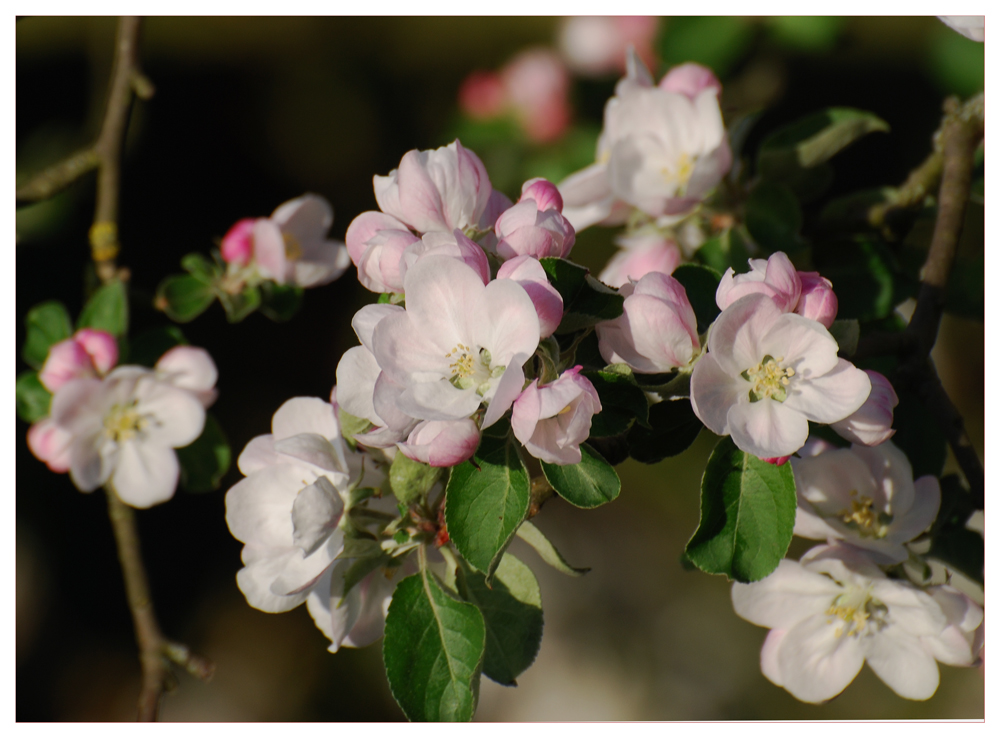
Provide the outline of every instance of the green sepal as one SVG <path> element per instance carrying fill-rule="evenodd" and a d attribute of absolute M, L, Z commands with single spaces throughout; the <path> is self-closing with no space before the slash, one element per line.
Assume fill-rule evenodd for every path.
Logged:
<path fill-rule="evenodd" d="M 261 295 L 260 312 L 275 322 L 284 322 L 289 320 L 300 310 L 303 300 L 304 288 L 293 285 L 280 285 L 271 281 L 265 281 L 260 285 Z"/>
<path fill-rule="evenodd" d="M 170 319 L 183 323 L 189 322 L 205 311 L 215 299 L 215 293 L 211 284 L 198 277 L 191 275 L 176 274 L 166 277 L 160 284 L 158 288 L 155 303 Z"/>
<path fill-rule="evenodd" d="M 389 479 L 392 491 L 401 504 L 408 506 L 425 500 L 430 490 L 441 477 L 442 469 L 408 458 L 401 452 L 397 452 L 394 458 L 389 471 Z"/>
<path fill-rule="evenodd" d="M 261 293 L 259 288 L 255 286 L 247 286 L 240 293 L 234 294 L 219 292 L 218 297 L 227 315 L 227 320 L 231 323 L 240 322 L 261 306 Z"/>

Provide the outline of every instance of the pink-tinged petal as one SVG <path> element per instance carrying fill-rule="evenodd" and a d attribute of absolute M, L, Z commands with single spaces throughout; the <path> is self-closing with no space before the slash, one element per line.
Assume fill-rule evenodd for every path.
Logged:
<path fill-rule="evenodd" d="M 83 328 L 74 333 L 73 339 L 82 346 L 89 356 L 95 370 L 101 375 L 108 373 L 117 362 L 119 354 L 116 339 L 110 334 L 102 330 Z"/>
<path fill-rule="evenodd" d="M 374 408 L 373 399 L 375 384 L 381 370 L 373 354 L 363 346 L 356 346 L 344 353 L 336 369 L 336 378 L 339 399 L 338 404 L 348 413 L 357 417 L 366 419 L 376 425 L 382 425 L 383 421 L 377 414 Z"/>
<path fill-rule="evenodd" d="M 286 280 L 287 263 L 284 238 L 278 225 L 271 220 L 262 218 L 256 221 L 253 229 L 254 257 L 258 270 L 263 277 L 273 280 L 279 284 L 284 284 Z"/>
<path fill-rule="evenodd" d="M 217 368 L 209 353 L 205 349 L 189 346 L 175 346 L 162 355 L 155 366 L 159 377 L 179 388 L 192 391 L 207 408 L 213 402 L 216 396 L 215 386 L 218 376 Z"/>
<path fill-rule="evenodd" d="M 320 398 L 310 397 L 297 397 L 286 401 L 275 413 L 272 419 L 272 432 L 276 442 L 303 433 L 314 433 L 331 440 L 341 437 L 339 425 L 331 405 Z"/>
<path fill-rule="evenodd" d="M 762 647 L 760 658 L 761 671 L 763 675 L 778 687 L 784 687 L 784 679 L 781 673 L 778 655 L 781 649 L 781 644 L 787 631 L 782 629 L 772 629 L 768 634 Z"/>
<path fill-rule="evenodd" d="M 668 92 L 681 94 L 693 100 L 704 90 L 711 89 L 717 95 L 721 93 L 721 84 L 710 68 L 694 63 L 686 63 L 671 68 L 659 82 L 658 87 Z"/>
<path fill-rule="evenodd" d="M 711 328 L 708 340 L 708 349 L 728 375 L 735 376 L 760 362 L 766 353 L 762 348 L 762 340 L 782 315 L 770 298 L 764 295 L 755 294 L 742 297 L 723 310 Z M 784 355 L 779 352 L 775 357 Z"/>
<path fill-rule="evenodd" d="M 433 467 L 449 467 L 454 466 L 472 457 L 479 443 L 481 433 L 473 420 L 465 418 L 460 420 L 444 421 L 424 421 L 418 424 L 410 434 L 406 442 L 397 444 L 400 451 L 411 459 L 428 464 Z"/>
<path fill-rule="evenodd" d="M 729 417 L 730 408 L 743 401 L 749 402 L 750 384 L 738 376 L 734 377 L 725 371 L 711 352 L 699 358 L 691 374 L 690 399 L 693 411 L 706 427 L 717 435 L 730 435 Z"/>
<path fill-rule="evenodd" d="M 492 190 L 485 209 L 476 228 L 481 231 L 492 230 L 499 216 L 513 205 L 512 201 L 508 197 L 498 190 Z"/>
<path fill-rule="evenodd" d="M 117 463 L 108 484 L 123 502 L 133 507 L 144 509 L 168 500 L 172 497 L 176 489 L 180 468 L 176 454 L 171 447 L 157 445 L 147 442 L 134 441 L 121 444 Z"/>
<path fill-rule="evenodd" d="M 447 256 L 429 255 L 409 268 L 405 277 L 406 295 L 406 313 L 418 331 L 428 338 L 436 338 L 434 350 L 444 349 L 441 353 L 442 361 L 447 365 L 444 354 L 460 341 L 466 341 L 470 336 L 470 308 L 478 303 L 486 289 L 479 274 L 459 260 Z M 383 369 L 387 368 L 377 349 L 375 353 Z"/>
<path fill-rule="evenodd" d="M 913 504 L 900 519 L 894 521 L 891 531 L 894 538 L 901 541 L 910 541 L 931 526 L 936 518 L 940 507 L 941 494 L 938 479 L 932 476 L 926 476 L 916 479 L 913 485 L 915 494 Z"/>
<path fill-rule="evenodd" d="M 138 381 L 133 395 L 138 401 L 138 411 L 153 417 L 151 421 L 141 431 L 142 442 L 165 447 L 178 448 L 188 445 L 201 435 L 205 421 L 205 410 L 200 400 L 191 393 L 167 383 L 147 377 Z"/>
<path fill-rule="evenodd" d="M 518 354 L 512 358 L 496 387 L 494 395 L 490 402 L 482 421 L 482 430 L 491 426 L 501 418 L 511 406 L 522 390 L 524 382 L 523 364 L 529 358 L 529 354 Z"/>
<path fill-rule="evenodd" d="M 805 443 L 808 436 L 808 424 L 804 416 L 782 403 L 766 398 L 756 402 L 750 402 L 733 405 L 729 410 L 728 419 L 730 434 L 734 443 L 742 450 L 760 458 L 794 454 Z"/>
<path fill-rule="evenodd" d="M 863 640 L 866 659 L 870 667 L 883 682 L 902 697 L 915 700 L 924 700 L 930 698 L 936 691 L 939 681 L 939 671 L 934 657 L 923 648 L 919 639 L 897 627 L 888 627 Z"/>
<path fill-rule="evenodd" d="M 770 628 L 788 629 L 807 619 L 817 612 L 824 612 L 842 592 L 842 588 L 828 577 L 805 570 L 799 563 L 788 559 L 782 559 L 774 572 L 762 580 L 748 584 L 734 583 L 731 592 L 732 604 L 737 615 L 757 625 Z"/>
<path fill-rule="evenodd" d="M 280 228 L 282 232 L 292 235 L 303 246 L 312 241 L 324 239 L 332 225 L 334 216 L 332 207 L 326 199 L 314 194 L 306 194 L 280 205 L 272 214 L 271 218 Z"/>
<path fill-rule="evenodd" d="M 453 359 L 449 358 L 457 344 L 468 340 L 455 326 L 442 322 L 441 331 L 435 334 L 433 326 L 425 328 L 412 319 L 409 310 L 402 314 L 390 316 L 379 322 L 372 336 L 372 351 L 381 370 L 396 384 L 405 386 L 411 381 L 425 382 L 449 379 L 453 373 L 450 364 Z M 448 262 L 459 263 L 445 257 L 432 257 L 443 258 Z M 470 270 L 478 284 L 482 285 Z"/>
<path fill-rule="evenodd" d="M 292 559 L 301 556 L 301 550 L 296 547 L 289 546 L 282 549 L 272 549 L 254 552 L 255 558 L 237 573 L 237 585 L 251 606 L 262 611 L 273 613 L 286 612 L 301 604 L 308 597 L 308 590 L 285 596 L 274 593 L 271 589 L 272 584 Z M 252 547 L 246 546 L 244 550 L 244 558 L 246 561 L 248 550 Z"/>
<path fill-rule="evenodd" d="M 512 406 L 511 427 L 516 438 L 523 444 L 529 443 L 541 416 L 541 401 L 537 378 L 529 384 L 514 401 Z"/>
<path fill-rule="evenodd" d="M 892 386 L 884 376 L 871 370 L 864 370 L 871 382 L 871 391 L 864 403 L 857 411 L 840 421 L 831 424 L 832 428 L 840 435 L 851 442 L 868 446 L 876 446 L 882 444 L 894 435 L 896 430 L 892 428 L 893 416 L 893 409 L 898 403 L 898 398 Z"/>
<path fill-rule="evenodd" d="M 384 372 L 377 377 L 373 394 L 373 403 L 376 413 L 383 421 L 384 425 L 391 429 L 404 432 L 404 438 L 416 423 L 416 419 L 401 410 L 400 399 L 405 388 L 391 381 Z"/>
<path fill-rule="evenodd" d="M 538 347 L 540 332 L 540 324 L 534 304 L 523 287 L 513 280 L 495 280 L 485 287 L 478 303 L 473 303 L 476 314 L 473 318 L 471 336 L 479 345 L 488 348 L 492 355 L 492 366 L 507 365 L 514 361 L 514 356 L 523 355 L 522 364 Z"/>
<path fill-rule="evenodd" d="M 366 249 L 358 262 L 358 278 L 362 285 L 374 292 L 402 292 L 404 268 L 403 257 L 408 247 L 421 241 L 408 230 L 382 230 L 366 242 Z"/>
<path fill-rule="evenodd" d="M 27 441 L 29 448 L 36 457 L 45 463 L 52 472 L 63 473 L 69 470 L 71 463 L 71 457 L 70 453 L 73 437 L 70 433 L 56 424 L 49 418 L 45 418 L 30 426 L 27 435 Z"/>
<path fill-rule="evenodd" d="M 352 261 L 357 266 L 368 247 L 368 241 L 374 237 L 380 231 L 386 230 L 393 231 L 408 232 L 406 225 L 397 218 L 382 212 L 374 211 L 367 211 L 355 217 L 348 227 L 345 237 L 346 245 Z"/>
<path fill-rule="evenodd" d="M 73 338 L 70 338 L 52 345 L 49 350 L 47 357 L 39 373 L 39 380 L 45 388 L 54 393 L 70 380 L 91 377 L 95 375 L 93 363 L 84 346 Z"/>
<path fill-rule="evenodd" d="M 539 321 L 541 339 L 553 334 L 562 320 L 564 304 L 561 296 L 548 280 L 545 272 L 539 261 L 533 257 L 525 255 L 506 261 L 498 270 L 497 279 L 513 279 L 525 290 L 534 305 Z"/>
<path fill-rule="evenodd" d="M 785 682 L 783 686 L 794 696 L 803 702 L 820 703 L 833 698 L 848 686 L 860 670 L 864 662 L 864 654 L 856 637 L 837 637 L 837 622 L 821 612 L 787 630 L 777 654 L 780 673 Z"/>
<path fill-rule="evenodd" d="M 561 212 L 563 207 L 563 200 L 558 187 L 544 178 L 534 178 L 525 182 L 522 186 L 522 193 L 519 202 L 529 198 L 535 201 L 540 211 L 554 209 Z"/>
<path fill-rule="evenodd" d="M 821 324 L 794 314 L 785 314 L 777 317 L 769 330 L 761 339 L 758 345 L 762 355 L 769 355 L 778 359 L 784 359 L 780 363 L 786 367 L 792 367 L 799 378 L 812 381 L 836 368 L 841 360 L 837 356 L 838 347 L 836 342 L 825 328 Z"/>
<path fill-rule="evenodd" d="M 838 359 L 836 367 L 823 375 L 804 381 L 793 382 L 784 404 L 786 408 L 801 414 L 810 421 L 821 423 L 831 423 L 844 419 L 862 406 L 870 391 L 870 381 L 867 375 L 846 360 Z"/>
<path fill-rule="evenodd" d="M 244 218 L 235 223 L 222 238 L 220 250 L 222 258 L 226 262 L 244 266 L 249 263 L 253 256 L 254 246 L 253 235 L 254 225 L 257 219 L 253 218 Z"/>
<path fill-rule="evenodd" d="M 776 252 L 768 258 L 765 276 L 765 282 L 773 286 L 779 297 L 776 301 L 779 307 L 784 313 L 792 310 L 798 302 L 801 294 L 801 282 L 797 271 L 784 252 Z"/>
<path fill-rule="evenodd" d="M 413 243 L 406 248 L 402 255 L 399 268 L 404 280 L 406 271 L 419 260 L 430 255 L 439 255 L 451 257 L 461 261 L 476 271 L 484 285 L 490 281 L 490 268 L 486 254 L 482 247 L 467 237 L 460 230 L 456 229 L 452 233 L 438 232 L 427 233 L 420 240 Z"/>
<path fill-rule="evenodd" d="M 83 492 L 90 492 L 100 487 L 106 483 L 114 470 L 117 460 L 118 452 L 116 447 L 106 454 L 101 453 L 97 445 L 102 441 L 98 432 L 84 437 L 74 435 L 72 444 L 70 448 L 70 477 L 74 485 Z"/>
<path fill-rule="evenodd" d="M 278 464 L 287 463 L 288 460 L 278 455 L 274 448 L 274 439 L 272 433 L 255 437 L 249 441 L 238 458 L 238 467 L 241 473 L 247 476 L 261 469 Z"/>
<path fill-rule="evenodd" d="M 308 288 L 325 285 L 339 278 L 352 263 L 344 243 L 335 240 L 323 239 L 302 245 L 302 255 L 291 263 L 291 283 L 304 288 Z"/>
<path fill-rule="evenodd" d="M 473 388 L 462 390 L 452 385 L 445 377 L 432 381 L 412 383 L 403 390 L 398 399 L 398 408 L 404 413 L 422 420 L 455 420 L 467 417 L 477 410 L 482 399 Z"/>
<path fill-rule="evenodd" d="M 58 425 L 64 428 L 74 436 L 80 436 L 92 433 L 98 433 L 102 430 L 104 415 L 116 398 L 113 385 L 93 378 L 72 379 L 63 385 L 53 396 L 50 408 L 50 418 Z"/>
<path fill-rule="evenodd" d="M 669 371 L 675 368 L 688 366 L 699 344 L 696 330 L 692 329 L 685 316 L 687 304 L 680 306 L 675 303 L 669 303 L 650 295 L 634 294 L 627 298 L 626 317 L 623 321 L 623 328 L 629 336 L 637 354 L 651 361 L 656 371 Z M 650 273 L 644 279 L 659 277 L 670 279 L 666 274 Z"/>
<path fill-rule="evenodd" d="M 612 287 L 620 287 L 631 280 L 636 281 L 650 273 L 657 272 L 670 275 L 681 262 L 680 248 L 672 241 L 658 237 L 648 238 L 620 250 L 608 263 L 599 276 L 600 281 Z"/>
<path fill-rule="evenodd" d="M 612 214 L 615 197 L 612 191 L 606 163 L 596 163 L 569 176 L 558 185 L 564 204 L 562 213 L 577 232 L 605 220 Z"/>
<path fill-rule="evenodd" d="M 363 346 L 371 352 L 372 342 L 372 337 L 376 325 L 384 318 L 391 315 L 401 315 L 405 311 L 400 305 L 382 304 L 371 304 L 363 306 L 352 319 L 351 325 Z"/>
<path fill-rule="evenodd" d="M 801 292 L 795 312 L 805 317 L 819 322 L 829 329 L 835 319 L 838 309 L 838 300 L 832 288 L 832 283 L 815 272 L 798 272 L 801 283 Z"/>

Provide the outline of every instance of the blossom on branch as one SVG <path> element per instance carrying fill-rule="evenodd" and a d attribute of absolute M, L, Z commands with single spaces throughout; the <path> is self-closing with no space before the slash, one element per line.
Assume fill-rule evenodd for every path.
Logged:
<path fill-rule="evenodd" d="M 541 386 L 536 378 L 514 402 L 511 423 L 511 427 L 515 436 L 532 456 L 552 464 L 564 465 L 579 463 L 582 457 L 579 445 L 589 437 L 593 415 L 600 412 L 602 407 L 598 393 L 589 380 L 579 374 L 583 366 L 576 366 L 564 372 L 552 383 Z"/>
<path fill-rule="evenodd" d="M 830 424 L 832 428 L 842 437 L 854 443 L 869 446 L 876 446 L 885 442 L 896 433 L 892 427 L 893 419 L 893 409 L 898 403 L 898 398 L 891 384 L 885 376 L 872 370 L 864 370 L 871 382 L 872 388 L 870 395 L 860 409 L 843 420 Z"/>
<path fill-rule="evenodd" d="M 682 258 L 680 249 L 675 241 L 655 233 L 640 233 L 629 236 L 620 236 L 615 239 L 616 244 L 622 247 L 608 263 L 598 277 L 600 281 L 610 286 L 619 288 L 631 281 L 635 282 L 651 272 L 657 272 L 670 275 L 680 263 Z"/>
<path fill-rule="evenodd" d="M 518 202 L 500 215 L 495 224 L 495 233 L 498 240 L 495 251 L 504 260 L 528 254 L 536 258 L 551 257 L 567 258 L 575 241 L 575 232 L 572 225 L 561 213 L 563 206 L 562 199 L 557 188 L 544 179 L 532 179 L 523 185 L 521 197 Z"/>

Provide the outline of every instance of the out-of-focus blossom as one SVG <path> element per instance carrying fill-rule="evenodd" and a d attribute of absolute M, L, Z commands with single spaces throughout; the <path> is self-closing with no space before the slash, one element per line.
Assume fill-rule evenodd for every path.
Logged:
<path fill-rule="evenodd" d="M 472 118 L 479 120 L 489 120 L 502 114 L 507 103 L 507 95 L 502 79 L 498 73 L 481 70 L 476 70 L 469 74 L 462 83 L 459 89 L 458 100 L 460 109 Z"/>
<path fill-rule="evenodd" d="M 705 89 L 713 89 L 717 95 L 721 94 L 721 84 L 710 68 L 694 63 L 686 63 L 674 67 L 663 77 L 658 85 L 660 89 L 683 95 L 694 101 Z"/>
<path fill-rule="evenodd" d="M 647 16 L 610 17 L 606 16 L 575 16 L 563 19 L 559 33 L 559 48 L 571 70 L 580 75 L 593 77 L 625 71 L 625 53 L 629 46 L 633 46 L 638 54 L 649 67 L 655 66 L 653 43 L 659 28 L 659 18 Z"/>
<path fill-rule="evenodd" d="M 681 252 L 675 241 L 658 234 L 653 233 L 618 237 L 615 242 L 622 248 L 613 256 L 599 276 L 600 281 L 612 287 L 621 287 L 629 281 L 636 281 L 653 271 L 670 275 L 681 262 Z"/>
<path fill-rule="evenodd" d="M 873 448 L 855 445 L 848 449 L 833 449 L 808 458 L 793 459 L 792 466 L 795 475 L 798 504 L 794 533 L 802 537 L 817 539 L 843 539 L 845 543 L 870 551 L 881 563 L 890 564 L 905 560 L 910 556 L 905 544 L 927 529 L 936 517 L 940 503 L 940 488 L 936 477 L 926 476 L 914 481 L 911 466 L 905 455 L 889 441 Z"/>
<path fill-rule="evenodd" d="M 549 385 L 539 385 L 537 378 L 523 391 L 514 403 L 511 421 L 511 426 L 515 436 L 533 456 L 552 464 L 565 465 L 579 463 L 583 457 L 579 447 L 589 436 L 593 415 L 602 411 L 599 395 L 589 380 L 580 375 L 581 365 L 566 371 Z"/>
<path fill-rule="evenodd" d="M 719 435 L 729 435 L 739 448 L 760 458 L 792 455 L 805 444 L 809 433 L 808 421 L 828 424 L 842 420 L 860 408 L 870 392 L 871 382 L 865 373 L 837 356 L 838 345 L 826 329 L 817 322 L 792 313 L 781 313 L 771 297 L 757 292 L 736 300 L 720 314 L 709 333 L 708 351 L 695 365 L 691 379 L 691 401 L 694 412 L 710 430 Z"/>
<path fill-rule="evenodd" d="M 269 218 L 243 219 L 234 224 L 223 239 L 221 249 L 222 258 L 235 269 L 255 268 L 260 278 L 270 279 L 279 284 L 287 284 L 307 288 L 326 284 L 340 277 L 351 262 L 344 243 L 326 238 L 333 221 L 333 210 L 324 198 L 311 194 L 307 194 L 279 206 Z"/>
<path fill-rule="evenodd" d="M 29 448 L 36 458 L 44 462 L 52 472 L 63 473 L 69 471 L 71 463 L 70 451 L 73 438 L 72 434 L 55 423 L 49 416 L 32 424 L 27 435 L 27 441 Z"/>
<path fill-rule="evenodd" d="M 572 175 L 560 184 L 565 206 L 563 213 L 578 231 L 596 223 L 613 225 L 624 222 L 632 207 L 666 224 L 677 222 L 693 210 L 719 182 L 731 166 L 732 160 L 715 87 L 706 87 L 693 100 L 683 94 L 668 91 L 654 85 L 651 75 L 633 50 L 629 52 L 627 74 L 617 85 L 615 95 L 605 107 L 603 131 L 598 141 L 596 163 Z"/>
<path fill-rule="evenodd" d="M 411 150 L 404 155 L 399 166 L 387 175 L 374 177 L 375 196 L 381 210 L 419 233 L 473 229 L 488 230 L 494 222 L 483 223 L 493 191 L 485 168 L 479 158 L 456 140 L 447 146 L 427 151 Z"/>
<path fill-rule="evenodd" d="M 176 346 L 164 353 L 154 366 L 157 378 L 170 383 L 179 388 L 191 392 L 207 408 L 214 403 L 218 393 L 215 387 L 218 376 L 216 365 L 205 349 L 184 345 Z"/>
<path fill-rule="evenodd" d="M 985 38 L 985 16 L 937 16 L 940 20 L 954 30 L 973 41 L 984 42 Z"/>
<path fill-rule="evenodd" d="M 983 620 L 982 608 L 948 585 L 921 590 L 908 582 L 889 578 L 859 550 L 836 545 L 813 548 L 798 563 L 785 558 L 771 575 L 757 583 L 732 585 L 732 601 L 737 614 L 755 624 L 771 629 L 761 652 L 762 674 L 800 700 L 817 704 L 833 698 L 848 686 L 866 661 L 876 675 L 901 697 L 918 700 L 929 699 L 936 690 L 940 679 L 936 660 L 950 665 L 967 666 L 976 663 L 976 632 Z"/>
<path fill-rule="evenodd" d="M 896 430 L 892 428 L 893 418 L 893 409 L 898 403 L 898 398 L 891 384 L 886 377 L 872 370 L 865 370 L 871 382 L 872 388 L 870 395 L 860 409 L 843 420 L 830 425 L 839 435 L 853 443 L 869 446 L 876 446 L 886 441 L 894 435 Z"/>
<path fill-rule="evenodd" d="M 39 379 L 43 386 L 51 392 L 55 392 L 69 380 L 81 378 L 97 378 L 103 376 L 117 363 L 118 355 L 117 343 L 112 335 L 104 331 L 86 328 L 77 331 L 69 338 L 52 345 L 39 374 Z"/>
<path fill-rule="evenodd" d="M 575 241 L 575 232 L 572 226 L 561 213 L 562 201 L 557 188 L 546 180 L 534 179 L 524 183 L 521 197 L 517 203 L 500 215 L 495 224 L 495 233 L 498 240 L 496 247 L 497 254 L 505 260 L 528 254 L 536 258 L 551 257 L 567 257 Z"/>
<path fill-rule="evenodd" d="M 496 279 L 512 279 L 522 286 L 534 304 L 539 320 L 541 338 L 545 338 L 553 334 L 562 320 L 564 306 L 562 297 L 548 280 L 544 269 L 536 258 L 526 255 L 507 260 L 498 270 Z"/>
<path fill-rule="evenodd" d="M 433 467 L 449 467 L 454 466 L 472 457 L 479 443 L 481 433 L 475 422 L 468 418 L 456 420 L 440 421 L 433 420 L 420 422 L 410 434 L 405 443 L 398 443 L 397 447 L 408 458 L 425 463 Z"/>
<path fill-rule="evenodd" d="M 661 373 L 688 366 L 697 355 L 700 345 L 695 314 L 682 285 L 671 276 L 657 272 L 650 272 L 634 283 L 625 283 L 618 292 L 624 297 L 623 314 L 614 320 L 598 323 L 596 328 L 601 356 L 609 363 L 626 363 L 637 373 Z"/>

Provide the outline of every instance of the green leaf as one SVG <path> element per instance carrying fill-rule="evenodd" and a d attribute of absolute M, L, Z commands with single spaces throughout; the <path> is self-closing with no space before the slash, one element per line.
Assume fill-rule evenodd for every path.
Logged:
<path fill-rule="evenodd" d="M 667 67 L 686 62 L 695 62 L 712 68 L 719 77 L 724 78 L 729 70 L 744 57 L 752 42 L 754 35 L 753 27 L 745 19 L 729 16 L 679 16 L 671 18 L 658 44 L 661 58 Z"/>
<path fill-rule="evenodd" d="M 180 467 L 180 485 L 189 492 L 207 492 L 218 488 L 222 478 L 228 470 L 231 462 L 231 451 L 227 440 L 219 424 L 212 414 L 206 414 L 205 425 L 202 434 L 193 442 L 185 447 L 176 449 Z"/>
<path fill-rule="evenodd" d="M 445 591 L 431 572 L 425 569 L 419 573 L 405 578 L 396 587 L 388 610 L 383 647 L 383 656 L 390 689 L 408 719 L 415 721 L 468 721 L 472 718 L 478 697 L 480 676 L 486 641 L 486 630 L 483 616 L 474 605 L 457 600 Z"/>
<path fill-rule="evenodd" d="M 814 258 L 818 272 L 832 282 L 838 298 L 838 317 L 842 319 L 856 319 L 863 322 L 880 319 L 891 314 L 895 306 L 916 292 L 916 284 L 905 279 L 893 254 L 881 240 L 868 236 L 861 236 L 851 239 L 837 239 L 814 251 Z"/>
<path fill-rule="evenodd" d="M 644 393 L 631 376 L 608 371 L 590 371 L 582 373 L 593 385 L 597 391 L 601 401 L 602 410 L 592 417 L 590 436 L 596 438 L 616 435 L 627 430 L 636 419 L 641 423 L 647 422 L 648 402 Z"/>
<path fill-rule="evenodd" d="M 695 415 L 687 399 L 664 401 L 651 406 L 649 410 L 649 429 L 637 425 L 632 428 L 627 437 L 630 456 L 638 461 L 648 464 L 656 463 L 665 458 L 678 455 L 690 447 L 702 429 L 702 423 Z"/>
<path fill-rule="evenodd" d="M 772 34 L 782 44 L 797 50 L 820 52 L 829 51 L 834 46 L 844 24 L 844 18 L 827 16 L 777 16 L 766 20 Z"/>
<path fill-rule="evenodd" d="M 574 567 L 567 562 L 560 553 L 541 531 L 527 520 L 522 523 L 517 532 L 517 536 L 530 545 L 548 565 L 569 576 L 581 576 L 590 571 L 590 567 L 580 568 Z"/>
<path fill-rule="evenodd" d="M 700 334 L 705 332 L 718 315 L 720 311 L 716 302 L 716 293 L 721 276 L 717 271 L 709 267 L 692 264 L 684 264 L 677 267 L 671 275 L 681 283 L 694 310 L 697 320 L 697 326 Z"/>
<path fill-rule="evenodd" d="M 750 254 L 748 247 L 748 238 L 741 227 L 726 229 L 720 234 L 705 242 L 696 252 L 696 256 L 708 267 L 721 274 L 731 267 L 736 271 L 743 271 L 746 267 Z"/>
<path fill-rule="evenodd" d="M 826 231 L 845 232 L 868 228 L 868 212 L 873 206 L 891 201 L 896 192 L 893 188 L 882 187 L 862 190 L 830 200 L 823 208 L 820 214 L 819 226 Z"/>
<path fill-rule="evenodd" d="M 552 257 L 540 259 L 550 282 L 561 295 L 564 305 L 564 314 L 556 334 L 570 333 L 596 324 L 601 321 L 613 319 L 622 314 L 624 298 L 615 290 L 607 286 L 590 276 L 586 268 L 566 260 Z"/>
<path fill-rule="evenodd" d="M 710 456 L 702 481 L 701 516 L 699 526 L 685 550 L 692 562 L 704 572 L 723 575 L 741 582 L 757 581 L 769 575 L 784 556 L 790 543 L 795 520 L 796 504 L 795 484 L 790 462 L 780 466 L 772 465 L 738 449 L 729 437 L 724 437 Z"/>
<path fill-rule="evenodd" d="M 528 512 L 530 501 L 530 479 L 515 445 L 505 440 L 484 436 L 476 453 L 472 459 L 453 467 L 446 491 L 445 514 L 448 533 L 462 557 L 478 570 L 492 576 L 505 549 Z"/>
<path fill-rule="evenodd" d="M 890 126 L 872 113 L 850 108 L 829 108 L 823 111 L 809 115 L 777 130 L 763 140 L 758 151 L 758 171 L 765 179 L 782 180 L 795 170 L 815 167 L 825 162 L 859 138 L 876 131 L 887 132 Z"/>
<path fill-rule="evenodd" d="M 394 458 L 389 471 L 389 479 L 392 491 L 401 504 L 408 506 L 426 498 L 428 493 L 441 476 L 443 470 L 424 463 L 410 459 L 399 451 Z"/>
<path fill-rule="evenodd" d="M 257 309 L 261 303 L 261 293 L 257 287 L 246 287 L 242 292 L 234 295 L 223 292 L 218 293 L 219 299 L 227 315 L 227 320 L 231 323 L 240 322 Z"/>
<path fill-rule="evenodd" d="M 160 309 L 171 319 L 182 323 L 189 322 L 206 310 L 215 299 L 215 294 L 210 284 L 197 277 L 189 275 L 172 275 L 165 278 L 159 285 L 155 302 L 156 306 Z"/>
<path fill-rule="evenodd" d="M 588 509 L 598 507 L 617 498 L 621 488 L 621 482 L 613 467 L 598 453 L 584 442 L 580 447 L 582 458 L 579 463 L 570 465 L 558 465 L 540 461 L 542 470 L 545 477 L 557 493 L 572 505 Z"/>
<path fill-rule="evenodd" d="M 460 567 L 458 571 L 457 584 L 461 596 L 467 601 L 477 606 L 485 620 L 486 640 L 482 674 L 505 686 L 517 686 L 516 677 L 532 664 L 539 650 L 543 627 L 543 617 L 539 587 L 531 569 L 507 552 L 502 558 L 492 582 L 488 584 L 483 574 Z"/>
<path fill-rule="evenodd" d="M 127 362 L 123 359 L 120 363 L 136 364 L 152 368 L 164 353 L 175 346 L 189 344 L 179 327 L 173 326 L 163 326 L 142 332 L 129 341 L 127 356 Z"/>
<path fill-rule="evenodd" d="M 49 349 L 52 345 L 68 338 L 72 335 L 72 326 L 70 318 L 62 303 L 55 301 L 48 301 L 35 306 L 29 311 L 25 319 L 26 327 L 26 338 L 22 353 L 23 360 L 34 369 L 40 369 L 46 360 Z"/>
<path fill-rule="evenodd" d="M 27 423 L 34 423 L 49 415 L 52 395 L 41 383 L 38 377 L 38 373 L 34 371 L 28 371 L 19 375 L 16 381 L 16 410 L 19 417 Z"/>
<path fill-rule="evenodd" d="M 128 304 L 125 284 L 119 280 L 115 280 L 102 286 L 93 294 L 84 307 L 77 322 L 77 328 L 87 327 L 108 332 L 117 338 L 126 335 L 128 327 Z"/>
<path fill-rule="evenodd" d="M 300 287 L 291 285 L 280 285 L 270 281 L 261 283 L 261 302 L 260 309 L 263 314 L 272 320 L 282 322 L 290 320 L 301 308 L 304 294 L 304 289 Z"/>
<path fill-rule="evenodd" d="M 746 204 L 745 225 L 754 240 L 767 254 L 778 251 L 791 252 L 803 246 L 798 234 L 803 222 L 802 211 L 796 198 L 788 187 L 774 182 L 763 181 L 752 190 Z"/>
<path fill-rule="evenodd" d="M 200 253 L 195 252 L 185 255 L 181 260 L 180 265 L 193 276 L 209 284 L 213 283 L 221 274 L 220 268 L 213 262 Z"/>
<path fill-rule="evenodd" d="M 856 352 L 858 343 L 860 336 L 860 326 L 857 320 L 849 319 L 851 320 L 835 320 L 829 329 L 829 331 L 838 344 L 840 354 L 844 356 L 851 356 Z"/>

